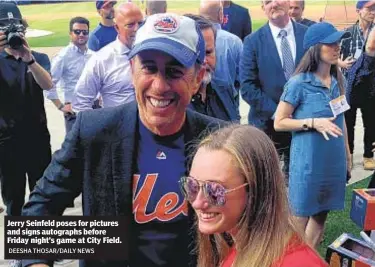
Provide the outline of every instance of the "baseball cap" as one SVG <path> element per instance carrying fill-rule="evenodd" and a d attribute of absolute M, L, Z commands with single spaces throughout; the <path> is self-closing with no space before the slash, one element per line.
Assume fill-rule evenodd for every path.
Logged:
<path fill-rule="evenodd" d="M 18 7 L 15 3 L 11 2 L 0 2 L 0 20 L 22 20 L 22 16 Z"/>
<path fill-rule="evenodd" d="M 370 1 L 358 0 L 356 5 L 356 9 L 361 9 L 365 7 L 368 7 L 374 4 L 375 4 L 375 1 L 371 1 L 371 0 Z"/>
<path fill-rule="evenodd" d="M 161 14 L 155 14 L 148 17 L 147 18 L 143 26 L 138 29 L 133 47 L 128 57 L 131 58 L 143 51 L 150 50 L 155 50 L 164 52 L 173 57 L 183 65 L 189 68 L 196 62 L 202 64 L 205 58 L 205 43 L 202 34 L 195 21 L 187 17 L 170 13 L 165 13 Z"/>
<path fill-rule="evenodd" d="M 304 39 L 303 45 L 304 49 L 308 49 L 313 46 L 320 43 L 321 44 L 332 44 L 337 42 L 344 38 L 348 38 L 352 35 L 348 32 L 344 31 L 338 31 L 332 24 L 325 22 L 320 22 L 322 23 L 318 23 L 314 24 L 308 28 L 305 34 Z"/>
<path fill-rule="evenodd" d="M 104 0 L 97 0 L 96 2 L 96 6 L 97 10 L 101 9 L 107 5 L 112 2 L 112 3 L 116 4 L 117 2 L 118 1 Z"/>

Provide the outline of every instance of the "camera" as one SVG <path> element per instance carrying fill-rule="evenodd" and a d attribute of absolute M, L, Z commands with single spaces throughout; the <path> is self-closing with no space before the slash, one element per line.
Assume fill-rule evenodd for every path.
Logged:
<path fill-rule="evenodd" d="M 9 45 L 11 48 L 16 50 L 21 48 L 23 45 L 23 39 L 21 35 L 25 30 L 25 28 L 22 24 L 18 24 L 12 23 L 13 24 L 8 24 L 10 25 L 0 27 L 0 31 L 4 32 L 7 38 L 7 41 Z"/>

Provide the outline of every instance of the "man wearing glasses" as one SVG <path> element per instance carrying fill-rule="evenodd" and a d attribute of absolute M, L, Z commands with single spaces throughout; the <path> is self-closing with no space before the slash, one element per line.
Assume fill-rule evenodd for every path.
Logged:
<path fill-rule="evenodd" d="M 114 25 L 114 6 L 118 1 L 102 0 L 100 1 L 96 1 L 96 6 L 98 13 L 100 16 L 100 22 L 98 26 L 93 30 L 91 34 L 88 42 L 88 46 L 90 50 L 97 51 L 99 50 L 116 39 L 117 35 L 117 32 Z"/>
<path fill-rule="evenodd" d="M 87 45 L 89 30 L 89 22 L 86 18 L 80 17 L 75 17 L 70 20 L 69 28 L 70 32 L 70 39 L 71 41 L 69 45 L 62 49 L 52 61 L 51 73 L 54 87 L 46 93 L 46 97 L 51 100 L 58 109 L 63 112 L 65 120 L 65 124 L 66 134 L 70 131 L 75 119 L 75 115 L 71 105 L 75 87 L 84 67 L 86 63 L 93 53 L 92 51 L 88 49 Z M 57 87 L 62 94 L 62 98 L 61 100 L 56 89 Z"/>
<path fill-rule="evenodd" d="M 102 107 L 111 107 L 132 101 L 135 99 L 129 60 L 128 55 L 133 44 L 137 30 L 143 22 L 143 16 L 141 10 L 134 3 L 123 3 L 117 7 L 115 14 L 115 27 L 118 34 L 117 39 L 93 55 L 88 62 L 76 86 L 73 101 L 73 111 L 78 112 L 84 110 L 91 109 L 95 99 L 100 93 L 102 100 Z"/>

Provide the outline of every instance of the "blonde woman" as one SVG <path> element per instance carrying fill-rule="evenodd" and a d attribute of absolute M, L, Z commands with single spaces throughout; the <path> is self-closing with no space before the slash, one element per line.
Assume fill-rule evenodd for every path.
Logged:
<path fill-rule="evenodd" d="M 325 222 L 329 211 L 343 209 L 344 205 L 345 191 L 348 169 L 351 165 L 349 148 L 346 136 L 344 113 L 349 107 L 345 97 L 344 78 L 336 65 L 340 55 L 340 40 L 351 35 L 347 32 L 339 32 L 330 23 L 318 23 L 309 27 L 304 38 L 304 47 L 307 51 L 296 70 L 294 75 L 286 84 L 276 112 L 274 124 L 276 131 L 292 131 L 290 164 L 289 169 L 289 202 L 298 227 L 305 232 L 306 240 L 311 246 L 317 248 L 323 235 Z"/>
<path fill-rule="evenodd" d="M 290 222 L 284 179 L 280 166 L 276 150 L 271 140 L 261 131 L 251 126 L 235 125 L 220 130 L 212 134 L 201 142 L 193 159 L 189 176 L 181 178 L 181 186 L 186 198 L 191 204 L 196 213 L 198 232 L 197 244 L 198 262 L 198 267 L 302 267 L 320 267 L 328 265 L 309 246 L 305 244 Z"/>

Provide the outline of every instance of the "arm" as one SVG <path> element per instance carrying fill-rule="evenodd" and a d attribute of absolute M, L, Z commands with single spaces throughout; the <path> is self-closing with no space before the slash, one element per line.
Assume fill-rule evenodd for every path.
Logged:
<path fill-rule="evenodd" d="M 101 75 L 99 63 L 99 58 L 94 54 L 87 63 L 79 79 L 75 88 L 74 95 L 72 103 L 72 108 L 74 112 L 77 112 L 85 110 L 92 109 L 93 103 L 101 89 Z"/>
<path fill-rule="evenodd" d="M 235 57 L 236 65 L 236 71 L 235 84 L 235 88 L 239 94 L 240 86 L 240 64 L 241 56 L 243 49 L 243 45 L 242 41 L 238 38 L 238 40 L 235 44 L 236 48 L 236 53 Z"/>
<path fill-rule="evenodd" d="M 66 207 L 82 192 L 83 162 L 79 140 L 79 136 L 82 114 L 79 114 L 77 120 L 72 129 L 67 136 L 60 150 L 55 153 L 51 162 L 29 196 L 29 200 L 22 209 L 22 216 L 61 216 Z M 53 266 L 51 262 L 46 260 L 36 259 L 38 260 L 22 260 L 22 266 L 37 267 Z"/>
<path fill-rule="evenodd" d="M 71 105 L 65 105 L 65 104 L 61 102 L 57 93 L 56 86 L 61 79 L 63 74 L 64 66 L 64 57 L 62 54 L 58 54 L 52 61 L 51 70 L 52 81 L 54 86 L 48 91 L 45 94 L 46 98 L 52 101 L 56 107 L 58 109 L 64 113 L 74 113 L 71 109 Z"/>
<path fill-rule="evenodd" d="M 240 62 L 240 71 L 241 93 L 243 100 L 249 104 L 251 108 L 263 113 L 265 113 L 270 117 L 272 116 L 276 108 L 276 103 L 269 97 L 263 92 L 259 78 L 259 71 L 258 67 L 256 51 L 254 43 L 254 40 L 252 40 L 252 35 L 246 37 L 243 47 L 243 50 Z"/>
<path fill-rule="evenodd" d="M 348 71 L 347 76 L 347 86 L 346 88 L 349 93 L 353 90 L 355 90 L 355 87 L 365 84 L 370 87 L 374 85 L 373 78 L 375 75 L 375 30 L 373 29 L 369 34 L 368 40 L 365 45 L 365 50 L 355 63 L 352 68 Z"/>
<path fill-rule="evenodd" d="M 33 76 L 33 77 L 38 85 L 44 90 L 48 90 L 52 88 L 53 86 L 51 76 L 48 71 L 43 68 L 35 59 L 32 54 L 31 50 L 27 41 L 23 35 L 22 36 L 23 41 L 23 45 L 20 49 L 16 50 L 7 47 L 7 51 L 11 54 L 16 57 L 21 57 L 22 61 L 27 63 L 32 61 L 34 58 L 35 62 L 27 67 L 29 68 L 29 69 Z M 49 60 L 47 56 L 44 59 L 44 61 L 48 61 L 48 63 L 42 65 L 49 66 Z"/>

